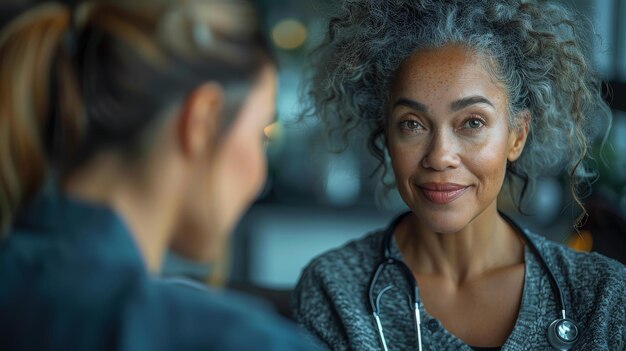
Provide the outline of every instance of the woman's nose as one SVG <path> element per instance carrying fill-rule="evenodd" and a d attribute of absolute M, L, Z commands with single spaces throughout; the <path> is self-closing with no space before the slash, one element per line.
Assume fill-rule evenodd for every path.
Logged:
<path fill-rule="evenodd" d="M 458 152 L 458 146 L 454 136 L 445 131 L 439 131 L 434 133 L 427 146 L 426 150 L 427 150 L 423 157 L 421 162 L 423 167 L 438 171 L 443 171 L 456 168 L 460 165 L 460 158 Z"/>

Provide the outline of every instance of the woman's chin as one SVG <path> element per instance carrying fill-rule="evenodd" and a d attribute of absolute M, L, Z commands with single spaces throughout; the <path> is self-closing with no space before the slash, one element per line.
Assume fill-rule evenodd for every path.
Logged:
<path fill-rule="evenodd" d="M 467 217 L 455 211 L 456 213 L 445 212 L 423 213 L 427 211 L 420 211 L 419 214 L 414 211 L 420 226 L 432 232 L 440 234 L 454 234 L 464 229 L 468 225 L 470 221 Z"/>

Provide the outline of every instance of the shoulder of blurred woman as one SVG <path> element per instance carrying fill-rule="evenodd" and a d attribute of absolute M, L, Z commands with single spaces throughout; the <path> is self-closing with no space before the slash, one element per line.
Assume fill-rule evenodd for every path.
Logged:
<path fill-rule="evenodd" d="M 76 349 L 143 349 L 156 350 L 187 349 L 221 349 L 246 350 L 260 348 L 270 350 L 306 350 L 311 348 L 302 341 L 297 329 L 265 311 L 263 307 L 244 298 L 231 297 L 208 290 L 155 283 L 143 265 L 139 252 L 122 220 L 109 208 L 82 202 L 64 196 L 46 195 L 38 199 L 20 218 L 0 247 L 0 345 L 8 345 L 9 350 L 65 349 L 70 344 Z"/>
<path fill-rule="evenodd" d="M 184 349 L 202 349 L 209 345 L 214 349 L 249 350 L 253 349 L 274 350 L 316 350 L 315 345 L 307 341 L 305 334 L 290 323 L 273 313 L 264 302 L 249 296 L 231 291 L 208 288 L 200 284 L 182 284 L 162 279 L 153 279 L 152 286 L 156 292 L 155 306 L 151 307 L 151 311 L 159 311 L 164 314 L 158 319 L 160 324 L 157 330 L 167 329 L 173 332 L 174 340 L 171 340 L 172 346 Z"/>

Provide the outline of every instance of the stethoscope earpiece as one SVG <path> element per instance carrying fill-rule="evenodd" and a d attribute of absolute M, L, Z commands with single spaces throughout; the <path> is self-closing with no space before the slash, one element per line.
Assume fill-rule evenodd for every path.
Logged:
<path fill-rule="evenodd" d="M 574 321 L 566 318 L 555 319 L 548 327 L 547 332 L 547 337 L 550 344 L 554 349 L 565 351 L 571 349 L 578 339 L 579 333 L 578 327 Z"/>

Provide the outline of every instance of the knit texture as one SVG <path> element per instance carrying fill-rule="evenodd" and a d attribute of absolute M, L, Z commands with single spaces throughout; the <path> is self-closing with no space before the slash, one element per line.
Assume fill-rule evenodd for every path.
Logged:
<path fill-rule="evenodd" d="M 318 338 L 324 345 L 333 350 L 383 350 L 369 302 L 368 291 L 370 279 L 382 257 L 381 247 L 384 231 L 378 231 L 315 258 L 304 270 L 295 291 L 293 303 L 295 320 Z M 563 291 L 568 317 L 579 325 L 581 335 L 573 350 L 624 350 L 626 343 L 625 317 L 626 313 L 626 265 L 596 253 L 579 253 L 530 232 L 529 237 L 537 246 L 558 281 Z M 525 250 L 525 279 L 520 310 L 513 330 L 501 350 L 552 350 L 545 335 L 548 325 L 561 315 L 548 276 L 528 246 Z M 417 350 L 417 333 L 408 295 L 410 291 L 406 280 L 398 268 L 386 268 L 374 288 L 374 295 L 389 285 L 394 287 L 385 293 L 380 303 L 382 325 L 389 350 Z M 424 350 L 472 350 L 466 344 L 446 330 L 438 320 L 428 314 L 422 302 L 418 301 L 421 314 L 421 336 Z M 397 245 L 392 239 L 391 255 L 397 258 L 402 258 Z"/>

